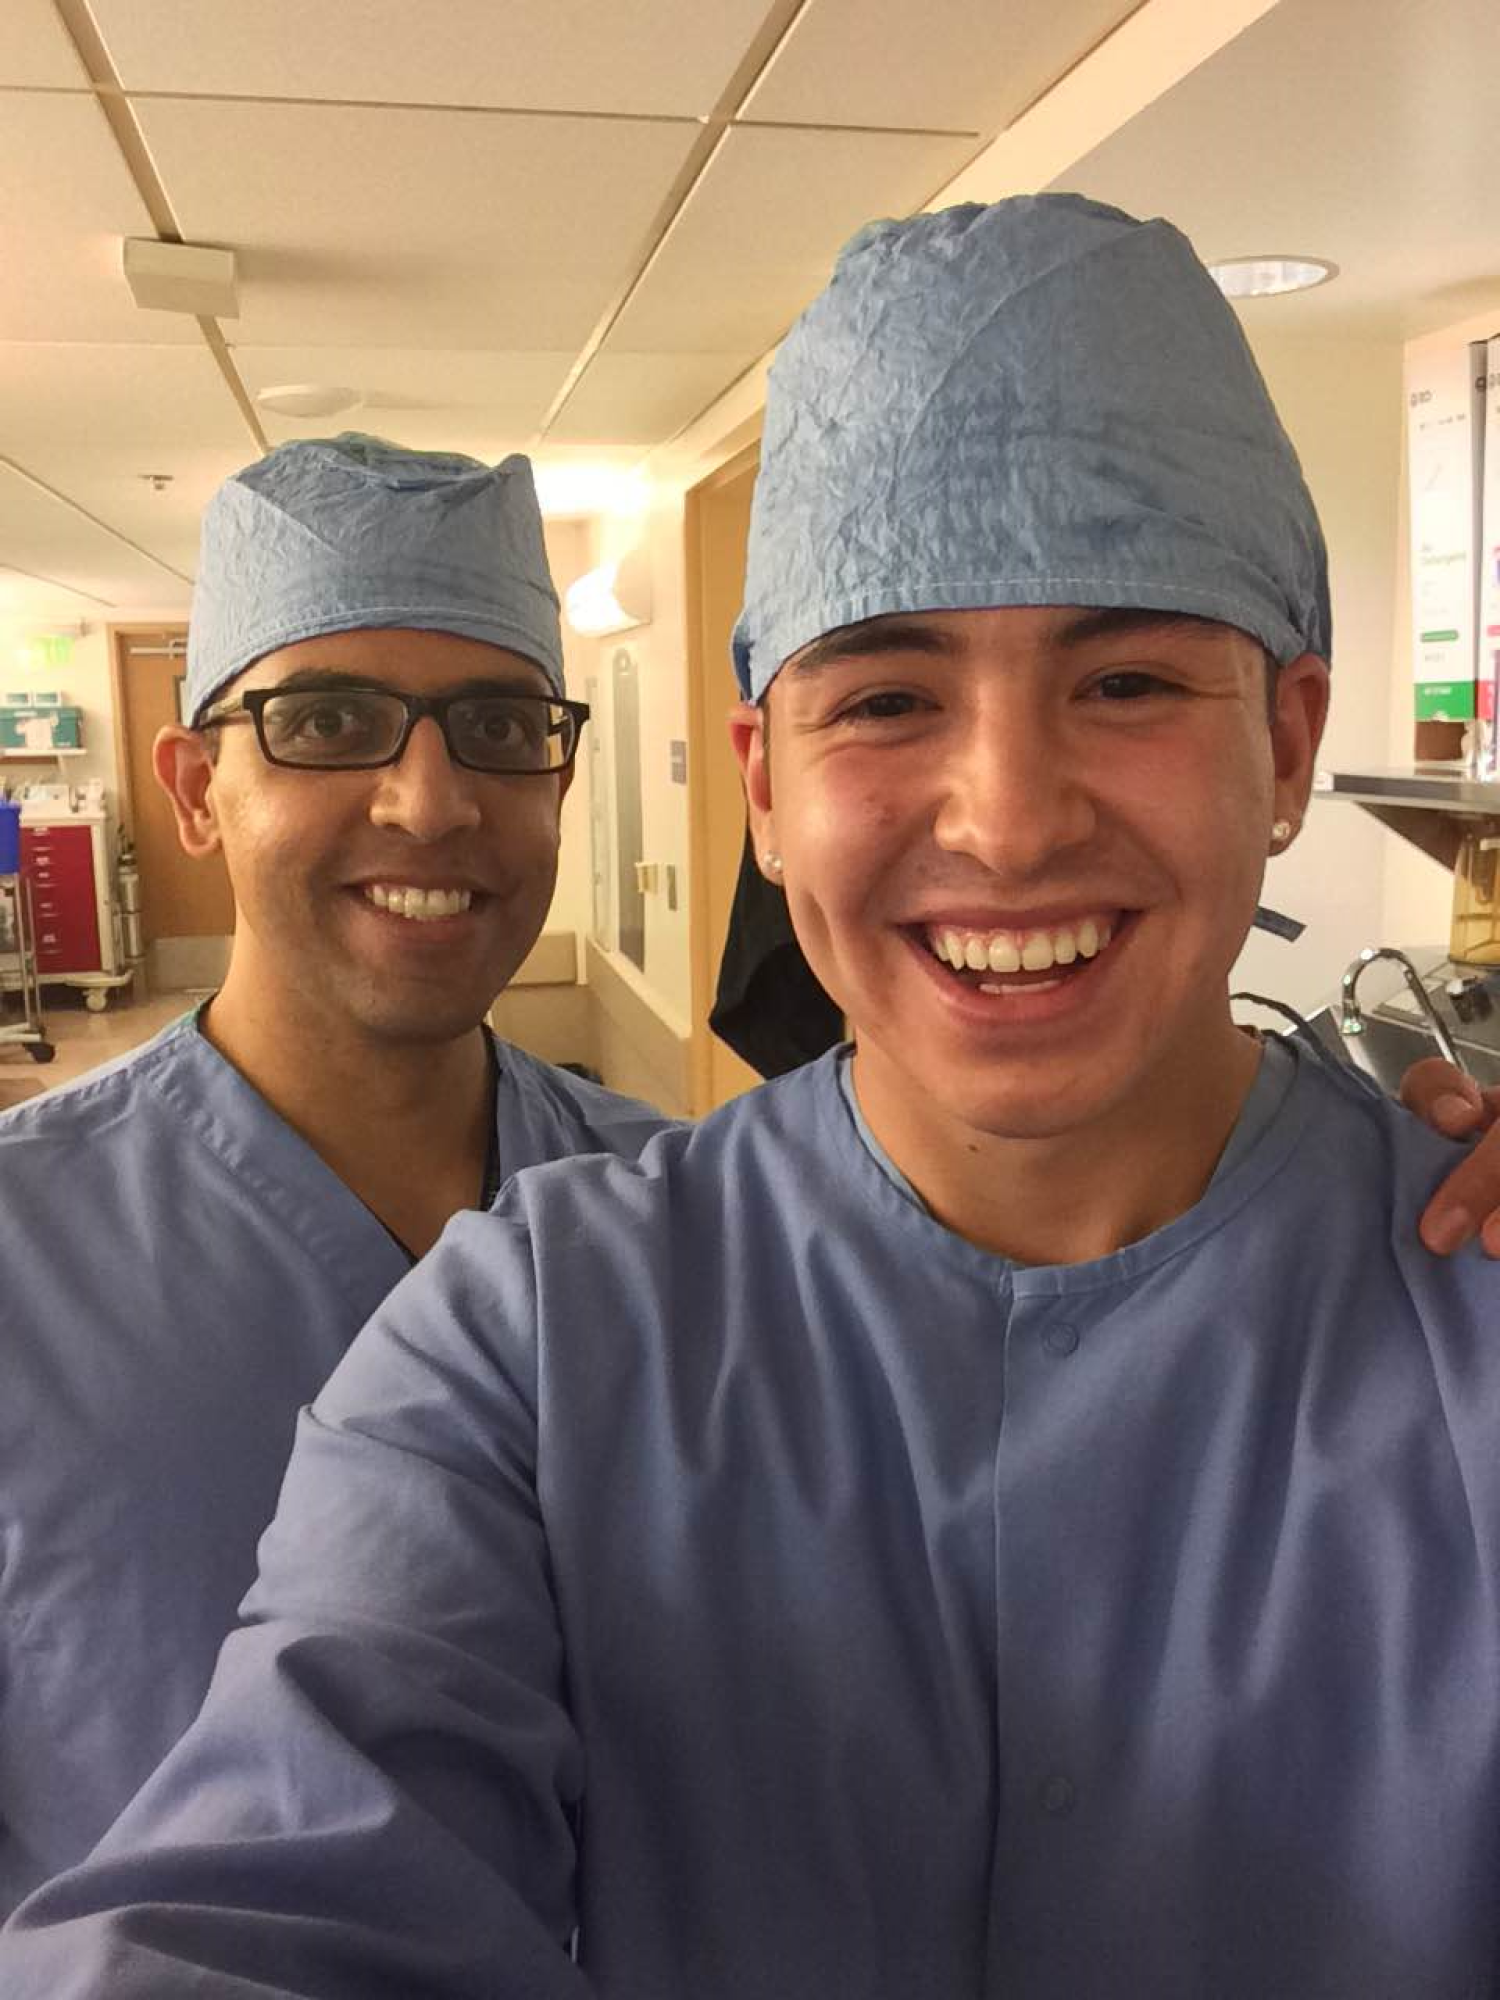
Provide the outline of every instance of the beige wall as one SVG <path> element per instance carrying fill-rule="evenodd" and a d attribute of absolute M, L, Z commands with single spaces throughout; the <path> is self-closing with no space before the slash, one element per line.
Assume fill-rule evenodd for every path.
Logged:
<path fill-rule="evenodd" d="M 1394 342 L 1291 340 L 1261 334 L 1250 326 L 1252 345 L 1300 458 L 1324 526 L 1329 549 L 1334 641 L 1333 703 L 1320 762 L 1328 768 L 1379 766 L 1387 762 L 1392 695 L 1391 638 L 1395 599 L 1394 561 L 1400 530 L 1401 350 Z M 1293 946 L 1254 932 L 1233 972 L 1234 985 L 1269 994 L 1307 1012 L 1328 998 L 1348 960 L 1364 945 L 1385 940 L 1384 882 L 1390 836 L 1357 807 L 1314 797 L 1303 833 L 1291 850 L 1268 868 L 1263 900 L 1306 923 L 1308 932 Z"/>
<path fill-rule="evenodd" d="M 557 887 L 548 919 L 548 927 L 587 934 L 591 908 L 591 873 L 589 819 L 589 763 L 586 737 L 576 763 L 573 782 L 563 804 Z M 568 582 L 588 566 L 590 536 L 587 524 L 580 521 L 554 521 L 546 523 L 545 536 L 549 562 L 560 597 Z M 590 663 L 591 643 L 578 640 L 563 623 L 564 671 L 569 694 L 581 699 Z"/>
<path fill-rule="evenodd" d="M 612 638 L 576 643 L 592 657 L 589 665 L 579 667 L 579 686 L 588 672 L 598 676 L 600 724 L 612 764 L 613 724 L 609 694 L 611 661 L 618 647 L 628 647 L 638 663 L 642 781 L 643 859 L 658 864 L 658 888 L 645 899 L 645 967 L 619 967 L 675 1032 L 684 1031 L 691 1007 L 688 872 L 689 865 L 688 788 L 670 779 L 672 742 L 687 739 L 685 584 L 683 556 L 683 490 L 674 483 L 652 487 L 648 511 L 639 517 L 598 520 L 593 531 L 593 561 L 612 560 L 632 544 L 646 547 L 652 579 L 651 622 Z M 677 908 L 669 909 L 665 869 L 676 869 Z M 610 935 L 597 941 L 614 957 L 617 936 L 612 925 Z M 585 917 L 579 930 L 592 928 Z"/>

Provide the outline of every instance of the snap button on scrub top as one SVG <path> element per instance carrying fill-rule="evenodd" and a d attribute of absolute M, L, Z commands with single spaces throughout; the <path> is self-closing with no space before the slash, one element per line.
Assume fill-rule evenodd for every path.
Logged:
<path fill-rule="evenodd" d="M 1043 1344 L 1048 1351 L 1056 1356 L 1065 1357 L 1075 1352 L 1079 1344 L 1080 1336 L 1076 1327 L 1066 1322 L 1055 1322 L 1044 1328 L 1042 1336 Z"/>
<path fill-rule="evenodd" d="M 1073 1784 L 1064 1774 L 1054 1773 L 1046 1778 L 1039 1787 L 1038 1801 L 1043 1812 L 1052 1817 L 1064 1817 L 1071 1813 L 1076 1803 L 1077 1794 Z"/>

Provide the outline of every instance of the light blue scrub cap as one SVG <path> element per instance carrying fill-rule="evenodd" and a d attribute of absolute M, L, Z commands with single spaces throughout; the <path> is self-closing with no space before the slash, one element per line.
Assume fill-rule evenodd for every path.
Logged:
<path fill-rule="evenodd" d="M 1283 664 L 1307 651 L 1327 659 L 1332 644 L 1324 542 L 1299 466 L 1235 317 L 1180 231 L 1075 196 L 1043 194 L 872 224 L 845 246 L 830 284 L 789 333 L 772 370 L 749 545 L 746 597 L 732 647 L 741 689 L 757 699 L 788 657 L 822 634 L 878 614 L 919 610 L 1055 604 L 1176 610 L 1246 630 Z"/>
<path fill-rule="evenodd" d="M 550 577 L 530 461 L 516 454 L 492 468 L 464 455 L 411 452 L 374 438 L 348 432 L 336 438 L 286 443 L 226 481 L 206 509 L 188 641 L 187 694 L 194 717 L 227 682 L 268 651 L 319 634 L 357 628 L 411 627 L 452 633 L 506 647 L 535 662 L 559 694 L 564 683 L 557 599 Z"/>

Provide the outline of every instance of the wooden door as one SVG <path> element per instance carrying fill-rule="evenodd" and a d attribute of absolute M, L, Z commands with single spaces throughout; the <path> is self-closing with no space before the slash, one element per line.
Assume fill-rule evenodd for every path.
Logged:
<path fill-rule="evenodd" d="M 739 695 L 730 660 L 730 636 L 742 602 L 751 499 L 759 448 L 749 447 L 687 494 L 685 527 L 689 657 L 689 756 L 692 875 L 693 1064 L 694 1110 L 699 1116 L 760 1081 L 758 1075 L 713 1034 L 707 1025 L 743 847 L 745 814 L 741 781 L 728 736 L 726 714 Z"/>
<path fill-rule="evenodd" d="M 219 855 L 195 861 L 181 849 L 172 810 L 153 773 L 150 749 L 160 728 L 179 719 L 179 686 L 185 670 L 186 625 L 150 628 L 118 627 L 113 630 L 114 677 L 120 762 L 121 820 L 137 851 L 143 940 L 153 966 L 164 960 L 159 946 L 182 940 L 221 940 L 233 933 L 234 907 L 227 871 Z M 188 954 L 176 954 L 187 964 Z"/>

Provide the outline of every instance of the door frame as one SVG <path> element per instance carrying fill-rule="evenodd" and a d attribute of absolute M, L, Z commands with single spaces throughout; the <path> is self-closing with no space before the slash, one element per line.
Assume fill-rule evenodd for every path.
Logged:
<path fill-rule="evenodd" d="M 110 622 L 107 626 L 118 818 L 121 829 L 135 839 L 134 812 L 135 805 L 133 776 L 125 727 L 125 710 L 128 697 L 125 687 L 124 658 L 127 640 L 158 637 L 171 641 L 178 637 L 179 631 L 176 621 L 164 619 Z M 186 661 L 188 622 L 185 614 L 180 625 L 184 665 Z"/>

